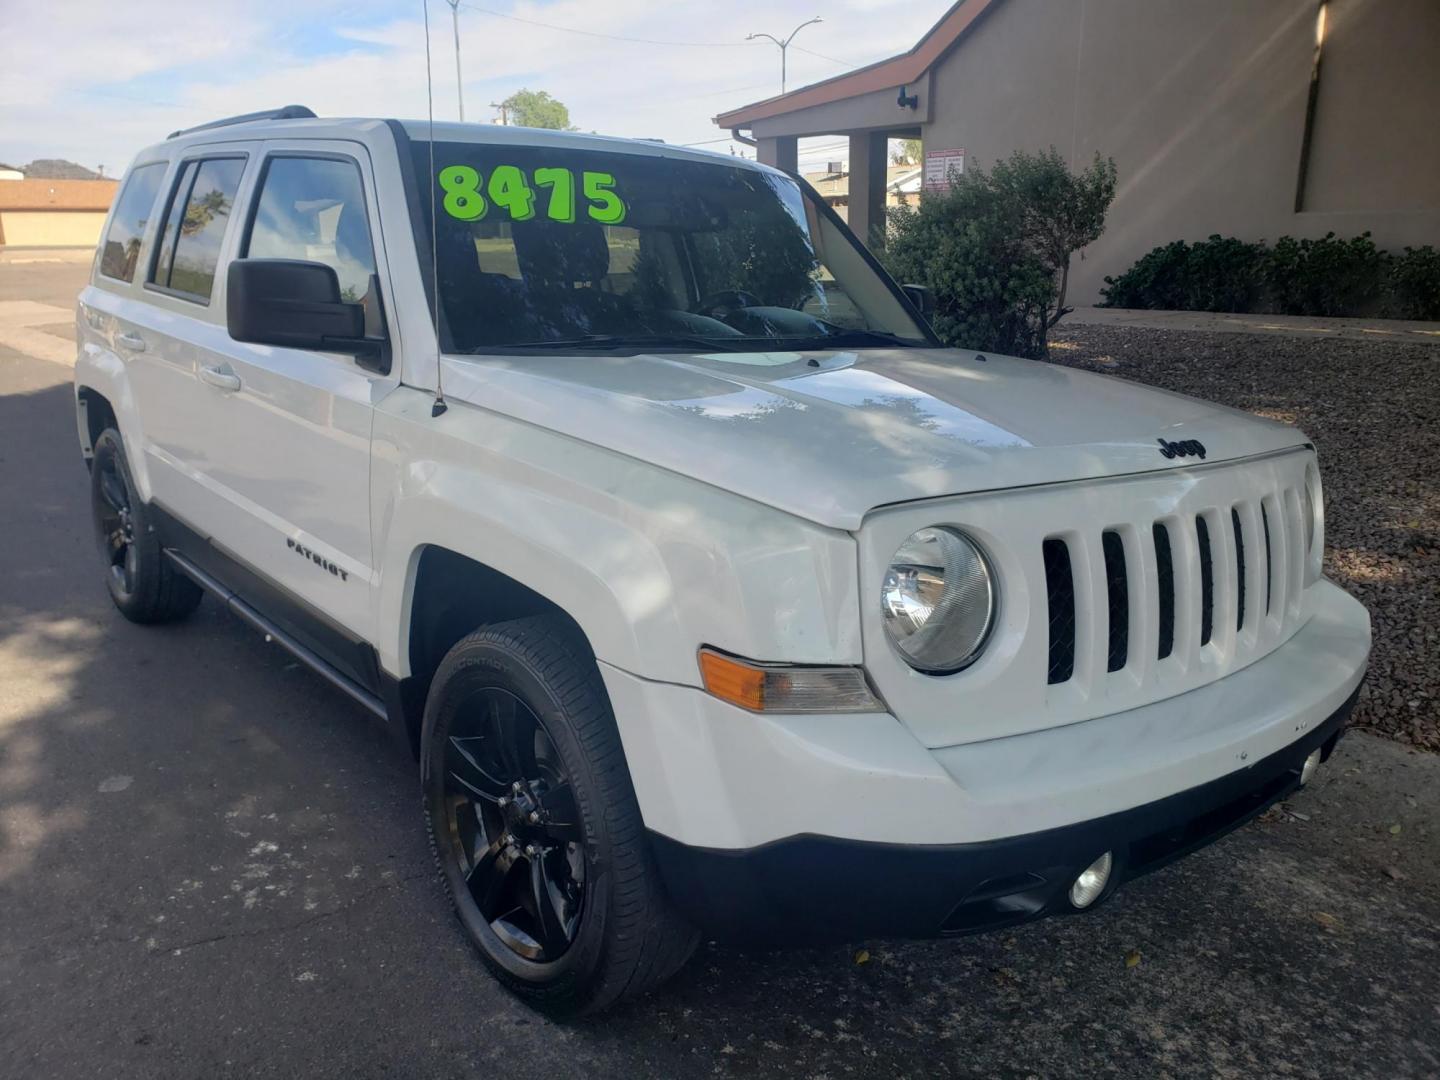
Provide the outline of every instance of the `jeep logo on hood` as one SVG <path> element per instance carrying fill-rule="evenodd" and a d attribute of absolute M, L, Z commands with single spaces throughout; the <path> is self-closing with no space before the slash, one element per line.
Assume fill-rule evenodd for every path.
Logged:
<path fill-rule="evenodd" d="M 1160 438 L 1158 442 L 1162 456 L 1168 459 L 1179 457 L 1196 456 L 1203 460 L 1206 458 L 1206 449 L 1202 442 L 1196 440 L 1170 441 Z"/>

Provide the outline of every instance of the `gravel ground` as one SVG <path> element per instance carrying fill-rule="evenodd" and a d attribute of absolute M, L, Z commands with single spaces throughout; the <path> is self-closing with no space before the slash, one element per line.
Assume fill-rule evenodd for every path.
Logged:
<path fill-rule="evenodd" d="M 1370 675 L 1354 717 L 1353 725 L 1430 750 L 1440 750 L 1440 482 L 1440 459 L 1433 441 L 1440 424 L 1440 350 L 1431 345 L 1063 324 L 1052 343 L 1052 360 L 1185 393 L 1300 426 L 1314 441 L 1320 454 L 1326 501 L 1326 573 L 1367 604 L 1376 634 Z"/>

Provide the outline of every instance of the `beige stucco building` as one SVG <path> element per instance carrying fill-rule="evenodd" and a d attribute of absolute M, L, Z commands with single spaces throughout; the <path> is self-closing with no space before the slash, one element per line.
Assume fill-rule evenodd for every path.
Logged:
<path fill-rule="evenodd" d="M 71 180 L 23 179 L 0 182 L 0 246 L 23 247 L 95 247 L 118 185 L 116 180 Z"/>
<path fill-rule="evenodd" d="M 1155 245 L 1219 233 L 1251 240 L 1370 232 L 1384 249 L 1440 242 L 1440 0 L 974 0 L 960 0 L 909 52 L 848 74 L 721 114 L 716 123 L 756 139 L 760 160 L 794 169 L 797 137 L 844 135 L 850 137 L 850 225 L 881 243 L 886 138 L 921 137 L 926 152 L 963 149 L 965 167 L 985 166 L 1017 149 L 1056 148 L 1079 168 L 1097 152 L 1116 159 L 1120 182 L 1106 233 L 1073 268 L 1072 297 L 1081 304 L 1097 300 L 1105 274 L 1117 274 Z"/>

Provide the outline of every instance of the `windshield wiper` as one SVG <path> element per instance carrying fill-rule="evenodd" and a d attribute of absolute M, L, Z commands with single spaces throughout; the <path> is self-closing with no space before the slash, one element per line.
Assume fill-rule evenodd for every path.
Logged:
<path fill-rule="evenodd" d="M 641 350 L 671 346 L 683 346 L 700 351 L 751 351 L 753 339 L 738 337 L 711 337 L 685 334 L 631 335 L 591 334 L 582 337 L 542 340 L 483 347 L 484 352 L 577 351 L 632 349 Z"/>
<path fill-rule="evenodd" d="M 837 341 L 852 341 L 856 339 L 890 345 L 909 347 L 925 346 L 923 339 L 905 338 L 891 332 L 872 329 L 843 327 L 827 322 L 823 324 L 832 331 L 822 340 L 833 346 Z"/>
<path fill-rule="evenodd" d="M 588 334 L 583 336 L 481 346 L 471 351 L 480 354 L 595 352 L 632 350 L 636 352 L 655 350 L 706 352 L 759 352 L 819 350 L 866 344 L 912 347 L 923 346 L 923 341 L 903 338 L 885 331 L 846 328 L 825 324 L 834 328 L 832 333 L 800 336 L 770 335 L 709 336 L 697 334 L 673 333 L 642 335 Z"/>

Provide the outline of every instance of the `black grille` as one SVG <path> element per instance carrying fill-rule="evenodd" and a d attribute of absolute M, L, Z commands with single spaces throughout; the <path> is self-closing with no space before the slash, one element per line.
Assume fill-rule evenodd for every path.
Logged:
<path fill-rule="evenodd" d="M 1175 605 L 1173 558 L 1169 535 L 1166 526 L 1157 522 L 1151 528 L 1156 551 L 1159 623 L 1158 659 L 1163 660 L 1172 654 L 1174 642 Z"/>
<path fill-rule="evenodd" d="M 1106 531 L 1101 535 L 1106 570 L 1108 602 L 1108 672 L 1114 672 L 1125 668 L 1128 656 L 1129 608 L 1127 571 L 1123 543 L 1119 534 L 1113 531 Z"/>
<path fill-rule="evenodd" d="M 1265 608 L 1267 616 L 1271 609 L 1271 595 L 1273 568 L 1270 533 L 1268 522 L 1268 515 L 1262 502 L 1261 509 L 1261 516 L 1264 535 L 1265 557 Z"/>
<path fill-rule="evenodd" d="M 1246 599 L 1245 546 L 1240 518 L 1237 510 L 1232 508 L 1231 516 L 1236 555 L 1237 597 L 1237 611 L 1236 628 L 1238 632 L 1244 629 Z"/>
<path fill-rule="evenodd" d="M 1074 585 L 1070 554 L 1067 544 L 1060 538 L 1048 538 L 1043 543 L 1043 558 L 1046 576 L 1049 612 L 1049 648 L 1048 683 L 1055 684 L 1067 682 L 1074 673 L 1075 633 L 1076 626 Z"/>
<path fill-rule="evenodd" d="M 1201 636 L 1200 643 L 1203 647 L 1211 641 L 1213 630 L 1213 616 L 1214 590 L 1212 556 L 1208 524 L 1202 516 L 1196 516 L 1196 525 L 1200 563 L 1201 585 Z"/>

